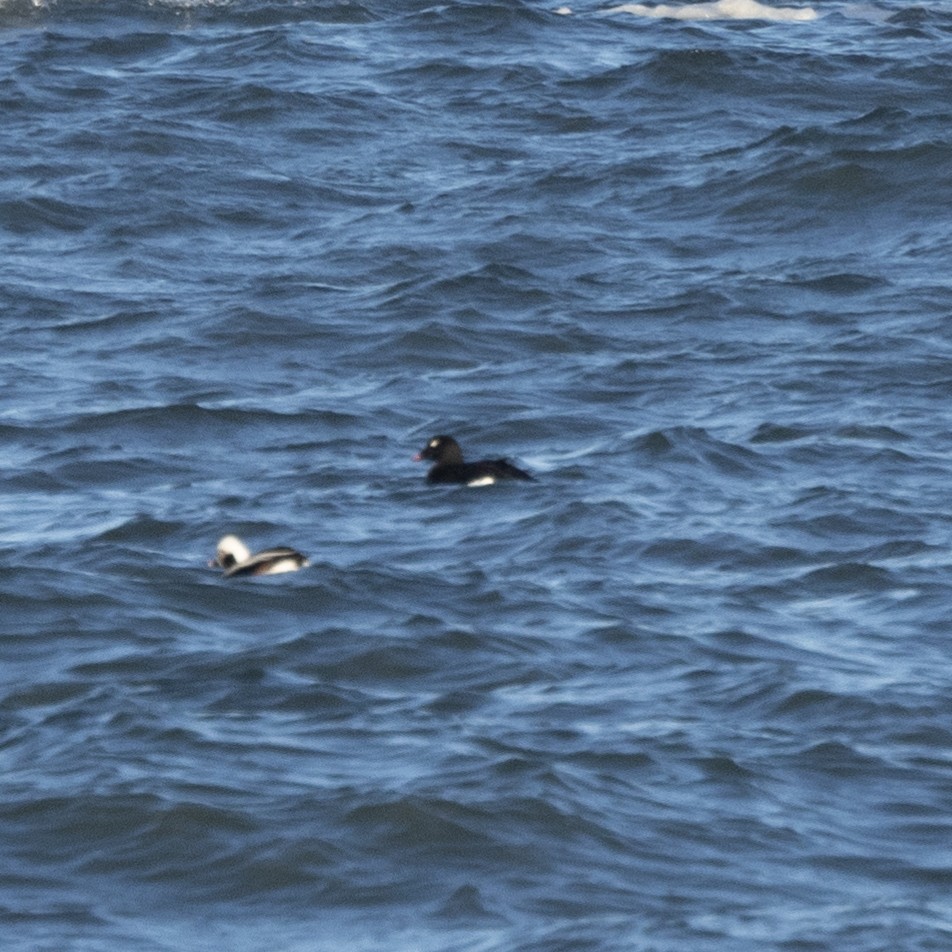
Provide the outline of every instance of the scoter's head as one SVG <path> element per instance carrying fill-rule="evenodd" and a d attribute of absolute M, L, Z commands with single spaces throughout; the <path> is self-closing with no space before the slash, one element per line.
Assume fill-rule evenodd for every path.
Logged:
<path fill-rule="evenodd" d="M 461 464 L 463 460 L 462 452 L 458 443 L 453 437 L 445 435 L 439 435 L 431 438 L 420 452 L 413 457 L 414 461 L 430 460 L 438 464 Z"/>

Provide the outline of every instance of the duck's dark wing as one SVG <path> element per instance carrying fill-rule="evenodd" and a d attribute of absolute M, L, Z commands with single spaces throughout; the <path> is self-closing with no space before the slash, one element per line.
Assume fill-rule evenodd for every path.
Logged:
<path fill-rule="evenodd" d="M 516 479 L 533 481 L 535 477 L 511 463 L 506 459 L 502 458 L 491 461 L 487 461 L 486 465 L 490 468 L 492 472 L 500 478 Z"/>
<path fill-rule="evenodd" d="M 225 577 L 272 574 L 281 563 L 288 563 L 288 567 L 282 571 L 303 567 L 307 562 L 307 558 L 301 553 L 291 547 L 275 547 L 255 554 L 245 561 L 236 564 L 225 571 Z"/>

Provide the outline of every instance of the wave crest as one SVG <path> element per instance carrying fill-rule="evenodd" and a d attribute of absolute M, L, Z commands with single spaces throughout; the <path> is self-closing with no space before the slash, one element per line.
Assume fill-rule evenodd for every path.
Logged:
<path fill-rule="evenodd" d="M 633 3 L 625 4 L 608 9 L 607 13 L 629 13 L 642 16 L 688 20 L 744 19 L 755 19 L 775 21 L 808 21 L 817 19 L 819 15 L 812 7 L 773 7 L 759 3 L 755 0 L 717 0 L 713 2 L 673 5 L 662 4 L 651 6 Z"/>

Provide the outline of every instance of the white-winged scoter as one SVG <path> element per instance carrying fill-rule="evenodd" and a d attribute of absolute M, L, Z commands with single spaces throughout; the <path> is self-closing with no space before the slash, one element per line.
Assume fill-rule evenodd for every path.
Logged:
<path fill-rule="evenodd" d="M 430 439 L 422 450 L 413 457 L 414 461 L 432 460 L 434 464 L 427 474 L 427 482 L 432 483 L 461 484 L 472 486 L 490 485 L 502 480 L 534 480 L 533 476 L 510 463 L 506 459 L 484 460 L 469 463 L 465 462 L 459 444 L 452 436 L 439 435 Z"/>

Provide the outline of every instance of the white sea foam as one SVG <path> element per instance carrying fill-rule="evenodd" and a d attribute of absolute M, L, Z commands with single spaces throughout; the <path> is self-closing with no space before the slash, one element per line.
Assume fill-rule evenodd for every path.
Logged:
<path fill-rule="evenodd" d="M 680 19 L 684 20 L 749 19 L 780 21 L 808 21 L 817 19 L 819 15 L 812 7 L 772 7 L 753 0 L 715 0 L 715 2 L 671 5 L 667 4 L 651 5 L 630 3 L 610 8 L 606 13 L 628 13 L 640 16 Z"/>

